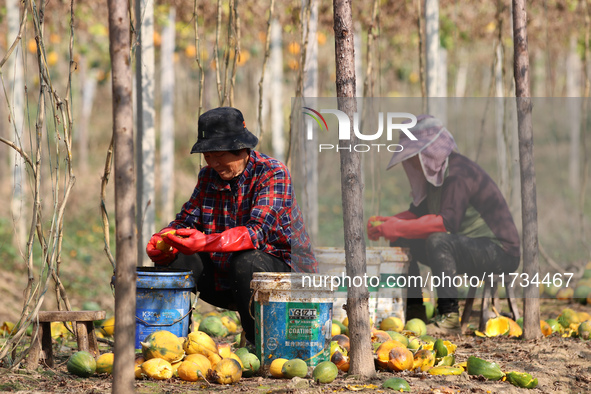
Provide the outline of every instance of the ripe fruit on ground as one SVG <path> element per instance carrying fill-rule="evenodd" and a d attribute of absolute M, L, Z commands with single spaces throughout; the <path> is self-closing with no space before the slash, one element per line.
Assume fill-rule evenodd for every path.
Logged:
<path fill-rule="evenodd" d="M 283 364 L 282 369 L 282 375 L 286 378 L 290 379 L 297 376 L 297 377 L 304 378 L 308 375 L 308 366 L 304 360 L 296 358 L 297 359 L 292 359 Z"/>
<path fill-rule="evenodd" d="M 332 323 L 337 325 L 340 329 L 340 334 L 348 335 L 348 328 L 340 321 L 336 319 L 334 319 L 333 318 Z M 333 336 L 335 335 L 334 333 Z"/>
<path fill-rule="evenodd" d="M 77 376 L 82 377 L 90 377 L 95 373 L 96 369 L 96 361 L 94 357 L 89 352 L 83 351 L 78 351 L 72 355 L 69 359 L 67 363 L 67 368 L 68 372 Z"/>
<path fill-rule="evenodd" d="M 414 360 L 413 353 L 409 350 L 405 348 L 401 347 L 395 347 L 390 351 L 389 355 L 389 359 L 387 365 L 389 370 L 398 372 L 406 370 L 411 370 L 414 364 Z"/>
<path fill-rule="evenodd" d="M 134 373 L 135 379 L 142 379 L 143 377 L 141 366 L 141 364 L 136 364 L 134 368 Z"/>
<path fill-rule="evenodd" d="M 404 328 L 404 324 L 401 319 L 397 317 L 392 316 L 386 318 L 381 321 L 380 326 L 380 330 L 386 331 L 390 331 L 401 332 Z"/>
<path fill-rule="evenodd" d="M 378 330 L 373 330 L 372 333 L 371 338 L 372 342 L 382 343 L 392 339 L 391 338 L 390 336 L 386 331 Z"/>
<path fill-rule="evenodd" d="M 553 331 L 551 326 L 545 321 L 544 320 L 540 320 L 540 325 L 542 333 L 544 336 L 548 336 L 552 334 Z"/>
<path fill-rule="evenodd" d="M 98 357 L 96 361 L 96 373 L 112 373 L 114 358 L 114 354 L 112 353 L 105 353 Z"/>
<path fill-rule="evenodd" d="M 388 361 L 390 358 L 390 352 L 394 347 L 407 348 L 403 344 L 399 342 L 394 340 L 390 340 L 381 344 L 376 350 L 377 362 L 379 366 L 383 368 L 387 368 Z"/>
<path fill-rule="evenodd" d="M 571 324 L 576 324 L 580 323 L 580 321 L 578 317 L 578 314 L 573 310 L 569 308 L 565 308 L 558 317 L 557 320 L 564 328 L 569 328 Z"/>
<path fill-rule="evenodd" d="M 244 367 L 244 366 L 241 360 L 235 353 L 231 353 L 229 357 L 224 357 L 227 358 L 231 358 L 235 360 L 240 364 L 242 370 Z"/>
<path fill-rule="evenodd" d="M 101 328 L 103 334 L 109 336 L 113 336 L 114 334 L 115 324 L 115 320 L 114 316 L 103 321 L 103 322 L 100 327 L 100 330 Z"/>
<path fill-rule="evenodd" d="M 481 337 L 494 337 L 504 335 L 508 335 L 511 329 L 510 320 L 498 315 L 497 317 L 489 319 L 486 323 L 485 332 L 476 331 L 475 334 Z"/>
<path fill-rule="evenodd" d="M 418 350 L 421 346 L 423 344 L 421 340 L 419 338 L 410 336 L 408 339 L 408 343 L 407 347 L 412 350 Z"/>
<path fill-rule="evenodd" d="M 418 369 L 423 372 L 434 366 L 435 360 L 435 352 L 431 350 L 427 349 L 421 349 L 416 352 L 414 356 L 413 369 L 414 370 Z"/>
<path fill-rule="evenodd" d="M 346 350 L 348 351 L 346 352 L 350 351 L 350 341 L 348 336 L 341 334 L 340 335 L 336 335 L 331 338 L 331 341 L 335 341 Z"/>
<path fill-rule="evenodd" d="M 185 357 L 185 359 L 178 368 L 178 375 L 180 379 L 187 381 L 196 381 L 202 379 L 206 376 L 209 369 L 212 368 L 212 365 L 208 358 L 201 354 L 192 354 Z"/>
<path fill-rule="evenodd" d="M 160 380 L 166 380 L 171 378 L 173 374 L 173 371 L 171 363 L 161 358 L 152 358 L 141 364 L 141 369 L 143 374 L 153 379 Z"/>
<path fill-rule="evenodd" d="M 191 354 L 198 353 L 208 356 L 213 353 L 217 354 L 218 350 L 217 346 L 213 340 L 209 335 L 204 332 L 200 331 L 196 331 L 188 334 L 187 339 L 184 343 L 184 349 L 187 354 Z"/>
<path fill-rule="evenodd" d="M 232 353 L 231 345 L 228 343 L 221 343 L 219 344 L 218 345 L 218 351 L 219 355 L 223 358 L 229 358 Z"/>
<path fill-rule="evenodd" d="M 288 360 L 284 358 L 277 358 L 272 361 L 269 368 L 269 372 L 273 377 L 278 378 L 283 378 L 282 368 L 283 366 Z"/>
<path fill-rule="evenodd" d="M 338 325 L 334 323 L 332 323 L 331 332 L 331 336 L 340 335 L 341 333 L 341 327 Z"/>
<path fill-rule="evenodd" d="M 557 292 L 556 297 L 558 300 L 569 301 L 573 298 L 574 293 L 574 289 L 570 288 L 562 288 Z"/>
<path fill-rule="evenodd" d="M 577 331 L 579 337 L 585 340 L 588 340 L 591 336 L 591 320 L 587 320 L 579 324 Z"/>
<path fill-rule="evenodd" d="M 210 362 L 212 366 L 212 368 L 216 366 L 218 362 L 222 360 L 222 358 L 219 354 L 215 353 L 210 353 L 207 357 Z"/>
<path fill-rule="evenodd" d="M 417 318 L 410 319 L 412 320 L 407 321 L 405 326 L 404 329 L 412 332 L 417 336 L 421 336 L 426 334 L 427 333 L 427 329 L 426 325 L 422 320 Z"/>
<path fill-rule="evenodd" d="M 208 379 L 216 382 L 220 384 L 230 384 L 238 382 L 242 376 L 242 369 L 239 362 L 232 358 L 225 358 L 216 364 L 215 368 L 208 371 Z"/>
<path fill-rule="evenodd" d="M 447 366 L 435 366 L 437 367 L 430 368 L 427 372 L 432 375 L 459 375 L 464 372 L 463 368 L 459 367 Z"/>
<path fill-rule="evenodd" d="M 335 380 L 338 375 L 338 369 L 336 365 L 330 361 L 323 361 L 316 366 L 313 371 L 312 375 L 314 382 L 321 383 L 330 383 Z"/>
<path fill-rule="evenodd" d="M 225 326 L 228 331 L 228 333 L 233 334 L 237 332 L 238 328 L 238 326 L 236 322 L 231 317 L 226 315 L 221 317 L 222 324 Z"/>
<path fill-rule="evenodd" d="M 509 324 L 510 328 L 508 334 L 509 337 L 519 337 L 522 335 L 523 331 L 522 332 L 522 327 L 520 326 L 513 320 L 504 316 L 500 316 L 500 318 L 507 320 Z"/>
<path fill-rule="evenodd" d="M 330 361 L 334 363 L 337 367 L 340 370 L 347 373 L 350 367 L 350 360 L 348 356 L 349 355 L 344 354 L 337 350 L 331 356 L 331 357 Z"/>
<path fill-rule="evenodd" d="M 182 363 L 182 361 L 177 361 L 179 362 L 171 363 L 171 364 L 173 372 L 173 377 L 179 377 L 178 372 L 178 370 L 180 366 Z"/>
<path fill-rule="evenodd" d="M 185 353 L 180 340 L 176 335 L 168 331 L 162 330 L 151 333 L 141 343 L 143 356 L 147 360 L 154 358 L 162 358 L 170 363 L 180 361 L 183 357 Z"/>

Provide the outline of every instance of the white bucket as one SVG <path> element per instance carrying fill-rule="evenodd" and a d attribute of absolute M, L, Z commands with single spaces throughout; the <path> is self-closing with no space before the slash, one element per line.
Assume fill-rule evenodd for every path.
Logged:
<path fill-rule="evenodd" d="M 318 263 L 319 273 L 323 275 L 342 277 L 343 274 L 346 275 L 346 269 L 345 252 L 343 248 L 329 247 L 319 247 L 314 249 L 315 256 Z M 333 318 L 342 322 L 347 315 L 343 307 L 346 303 L 347 299 L 347 286 L 340 286 L 334 293 L 335 300 L 333 304 Z M 366 251 L 366 271 L 368 276 L 378 276 L 380 271 L 381 257 L 381 251 L 377 251 L 367 248 Z M 376 302 L 377 288 L 369 287 L 369 312 L 370 318 L 374 323 L 376 320 Z"/>
<path fill-rule="evenodd" d="M 367 247 L 366 252 L 366 273 L 368 277 L 379 277 L 379 286 L 368 286 L 369 294 L 369 309 L 370 319 L 376 324 L 384 318 L 390 316 L 397 316 L 404 320 L 406 288 L 387 288 L 387 278 L 391 276 L 406 275 L 408 271 L 409 253 L 408 248 L 392 247 Z M 343 248 L 329 247 L 319 247 L 314 249 L 315 256 L 318 263 L 320 275 L 339 276 L 346 275 L 346 269 L 345 252 Z M 346 317 L 346 313 L 342 306 L 346 304 L 347 296 L 347 288 L 342 286 L 334 292 L 335 300 L 333 307 L 333 318 L 341 321 Z"/>
<path fill-rule="evenodd" d="M 408 249 L 402 248 L 383 248 L 381 255 L 382 261 L 380 268 L 380 286 L 378 290 L 376 313 L 377 322 L 391 316 L 400 318 L 404 322 L 406 321 L 405 316 L 407 292 L 406 284 L 406 280 L 396 280 L 400 277 L 404 277 L 407 275 L 409 266 L 409 253 Z"/>
<path fill-rule="evenodd" d="M 260 360 L 263 368 L 268 368 L 273 360 L 277 358 L 284 358 L 288 359 L 299 358 L 304 360 L 310 366 L 314 366 L 323 361 L 329 360 L 332 320 L 333 293 L 330 289 L 330 285 L 322 282 L 322 276 L 317 274 L 295 273 L 254 273 L 250 286 L 253 291 L 253 297 L 255 309 L 255 325 L 256 353 Z"/>

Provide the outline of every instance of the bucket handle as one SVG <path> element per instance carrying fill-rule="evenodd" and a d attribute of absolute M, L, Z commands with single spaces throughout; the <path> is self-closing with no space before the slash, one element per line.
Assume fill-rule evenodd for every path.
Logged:
<path fill-rule="evenodd" d="M 255 295 L 258 291 L 258 288 L 254 288 L 250 298 L 248 308 L 248 312 L 250 316 L 254 321 L 255 317 L 255 315 L 254 317 L 251 310 L 252 306 L 252 303 L 255 297 Z"/>
<path fill-rule="evenodd" d="M 200 292 L 196 291 L 195 296 L 195 298 L 189 310 L 186 314 L 170 323 L 153 324 L 145 321 L 137 316 L 136 315 L 136 320 L 138 320 L 148 326 L 159 327 L 167 326 L 171 326 L 177 323 L 182 321 L 196 309 L 196 305 L 199 298 L 199 293 Z"/>

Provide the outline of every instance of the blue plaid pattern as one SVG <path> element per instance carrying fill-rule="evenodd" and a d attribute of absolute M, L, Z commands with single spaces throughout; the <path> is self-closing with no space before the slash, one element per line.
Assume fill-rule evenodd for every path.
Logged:
<path fill-rule="evenodd" d="M 249 161 L 243 173 L 236 179 L 225 181 L 208 165 L 199 172 L 198 182 L 189 201 L 185 203 L 173 222 L 168 225 L 173 228 L 194 228 L 208 234 L 219 233 L 238 226 L 247 226 L 255 248 L 284 260 L 294 272 L 317 272 L 318 268 L 312 249 L 311 243 L 303 222 L 303 218 L 295 197 L 289 172 L 282 162 L 255 151 L 251 151 Z M 228 277 L 230 253 L 210 253 L 216 267 L 216 286 L 218 290 L 229 288 Z"/>

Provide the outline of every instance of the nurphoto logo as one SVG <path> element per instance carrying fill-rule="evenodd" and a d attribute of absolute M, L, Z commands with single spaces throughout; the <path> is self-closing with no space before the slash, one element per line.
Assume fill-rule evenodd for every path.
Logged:
<path fill-rule="evenodd" d="M 319 152 L 330 150 L 345 150 L 359 152 L 367 152 L 371 150 L 376 150 L 385 149 L 389 152 L 399 152 L 403 150 L 403 146 L 399 144 L 389 144 L 393 138 L 393 130 L 400 130 L 411 140 L 417 140 L 417 138 L 408 130 L 416 125 L 417 121 L 416 116 L 410 113 L 398 112 L 387 112 L 384 116 L 384 112 L 378 112 L 378 128 L 376 132 L 372 134 L 366 134 L 361 131 L 359 125 L 359 113 L 353 113 L 353 130 L 354 134 L 359 140 L 366 141 L 376 141 L 380 139 L 384 133 L 384 122 L 385 124 L 387 143 L 356 144 L 352 145 L 344 146 L 323 143 L 319 144 Z M 324 130 L 329 131 L 327 123 L 322 114 L 331 114 L 335 115 L 338 121 L 338 138 L 340 141 L 345 140 L 351 140 L 351 126 L 349 116 L 344 112 L 334 109 L 322 109 L 318 111 L 309 107 L 302 107 L 305 116 L 306 136 L 307 140 L 312 140 L 314 137 L 314 123 L 320 131 Z M 403 123 L 398 120 L 403 118 Z"/>

